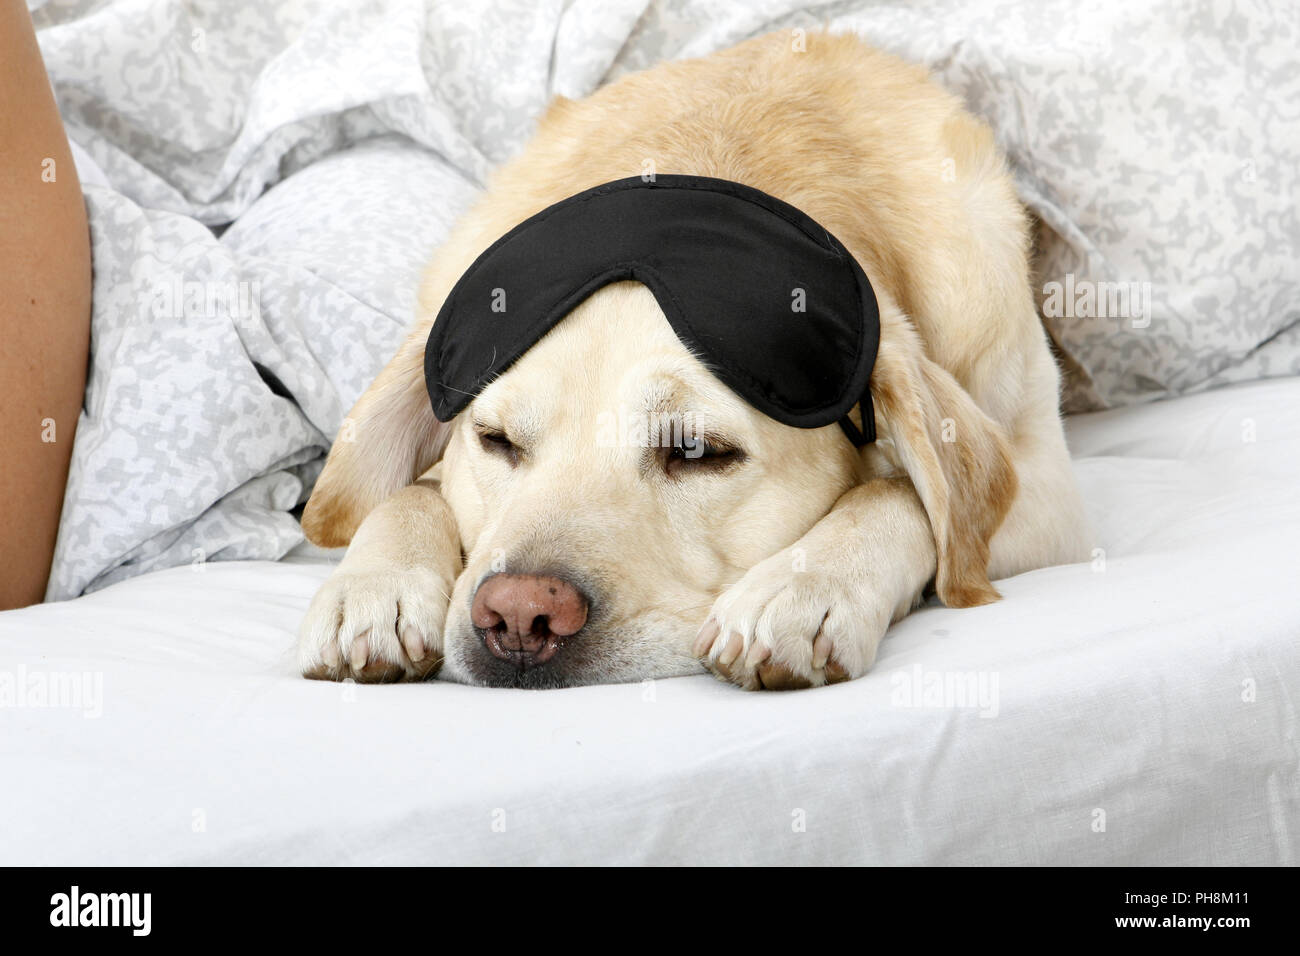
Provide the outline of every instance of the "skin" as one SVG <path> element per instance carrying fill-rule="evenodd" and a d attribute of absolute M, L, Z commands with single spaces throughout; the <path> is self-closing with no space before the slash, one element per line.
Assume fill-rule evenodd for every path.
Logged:
<path fill-rule="evenodd" d="M 0 91 L 0 322 L 0 521 L 0 610 L 21 607 L 43 600 L 53 556 L 75 431 L 83 397 L 90 331 L 91 265 L 89 232 L 81 188 L 27 9 L 22 0 L 0 0 L 0 62 L 5 64 Z"/>

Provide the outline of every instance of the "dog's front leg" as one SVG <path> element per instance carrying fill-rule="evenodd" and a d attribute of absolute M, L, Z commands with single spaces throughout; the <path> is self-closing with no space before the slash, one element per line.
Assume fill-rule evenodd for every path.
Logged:
<path fill-rule="evenodd" d="M 434 481 L 422 480 L 400 490 L 374 509 L 360 525 L 341 563 L 315 596 L 300 627 L 298 646 L 299 666 L 304 676 L 318 679 L 372 681 L 420 680 L 435 675 L 443 660 L 443 628 L 450 594 L 462 567 L 460 539 L 452 513 Z"/>
<path fill-rule="evenodd" d="M 910 478 L 894 477 L 873 479 L 843 494 L 832 510 L 796 543 L 755 566 L 718 598 L 695 644 L 695 652 L 716 675 L 747 689 L 789 689 L 816 686 L 862 676 L 872 666 L 880 641 L 891 622 L 907 614 L 935 573 L 936 555 L 931 526 Z"/>

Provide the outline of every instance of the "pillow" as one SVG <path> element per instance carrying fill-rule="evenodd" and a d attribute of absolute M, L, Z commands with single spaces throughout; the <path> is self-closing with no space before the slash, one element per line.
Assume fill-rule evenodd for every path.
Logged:
<path fill-rule="evenodd" d="M 1012 164 L 1020 197 L 1038 218 L 1035 290 L 1046 327 L 1066 358 L 1068 411 L 1123 405 L 1248 379 L 1300 373 L 1300 63 L 1300 5 L 1283 2 L 1244 8 L 1194 0 L 966 4 L 952 0 L 926 0 L 898 10 L 867 3 L 832 22 L 935 69 L 936 77 L 992 125 Z"/>

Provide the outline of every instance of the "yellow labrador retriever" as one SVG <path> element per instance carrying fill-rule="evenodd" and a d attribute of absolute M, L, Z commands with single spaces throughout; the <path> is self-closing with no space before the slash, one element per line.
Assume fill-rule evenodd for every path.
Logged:
<path fill-rule="evenodd" d="M 910 612 L 929 585 L 949 607 L 970 607 L 999 599 L 989 580 L 1084 557 L 1087 533 L 1058 413 L 1058 376 L 1029 286 L 1027 221 L 989 131 L 916 67 L 843 37 L 770 35 L 703 59 L 665 64 L 618 81 L 580 102 L 557 98 L 524 152 L 497 172 L 488 190 L 452 232 L 423 282 L 419 319 L 406 342 L 350 412 L 302 517 L 306 534 L 318 545 L 350 548 L 307 612 L 299 637 L 300 670 L 309 678 L 375 680 L 445 678 L 491 686 L 552 687 L 672 676 L 708 669 L 746 689 L 815 687 L 866 673 L 889 624 Z M 433 319 L 456 280 L 491 243 L 539 210 L 600 183 L 647 174 L 694 174 L 744 183 L 794 205 L 822 224 L 850 250 L 876 289 L 881 341 L 870 385 L 880 440 L 857 450 L 837 427 L 795 429 L 762 415 L 721 383 L 678 339 L 648 288 L 625 280 L 592 293 L 447 425 L 434 419 L 425 385 L 422 356 Z M 705 418 L 712 443 L 704 455 L 660 454 L 601 438 L 613 415 L 660 413 L 665 407 Z"/>

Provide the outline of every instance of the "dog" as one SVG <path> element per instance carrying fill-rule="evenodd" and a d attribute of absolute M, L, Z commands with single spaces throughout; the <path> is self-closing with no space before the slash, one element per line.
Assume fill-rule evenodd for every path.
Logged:
<path fill-rule="evenodd" d="M 1029 223 L 990 131 L 919 69 L 848 36 L 771 34 L 704 58 L 663 64 L 619 80 L 580 101 L 557 97 L 522 154 L 502 167 L 438 252 L 422 283 L 415 328 L 348 415 L 301 517 L 312 543 L 349 549 L 306 612 L 297 642 L 300 669 L 309 678 L 384 682 L 442 677 L 475 685 L 542 688 L 643 680 L 708 671 L 744 689 L 802 689 L 859 677 L 869 671 L 886 630 L 931 590 L 950 608 L 973 607 L 999 599 L 991 580 L 1086 557 L 1088 534 L 1059 414 L 1059 376 L 1029 283 Z M 658 174 L 707 176 L 745 184 L 793 205 L 823 225 L 850 251 L 876 291 L 881 335 L 870 387 L 879 440 L 859 450 L 834 426 L 798 429 L 766 417 L 729 390 L 674 333 L 649 288 L 629 280 L 606 285 L 581 302 L 447 424 L 434 418 L 424 380 L 424 349 L 434 318 L 457 280 L 485 249 L 518 224 L 560 200 L 614 179 Z M 698 414 L 710 437 L 697 455 L 600 439 L 612 415 L 666 412 Z"/>

